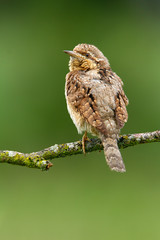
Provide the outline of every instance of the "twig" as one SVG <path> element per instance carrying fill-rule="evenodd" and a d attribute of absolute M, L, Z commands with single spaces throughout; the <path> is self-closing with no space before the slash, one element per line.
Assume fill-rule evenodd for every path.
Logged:
<path fill-rule="evenodd" d="M 0 152 L 0 163 L 7 163 L 24 166 L 32 168 L 38 168 L 43 170 L 47 170 L 53 165 L 49 160 L 56 158 L 69 156 L 77 154 L 82 154 L 82 141 L 77 141 L 75 142 L 63 144 L 56 144 L 50 147 L 40 151 L 27 154 L 14 151 L 2 150 Z M 118 143 L 120 149 L 135 145 L 145 143 L 160 142 L 160 131 L 156 130 L 158 131 L 144 133 L 132 134 L 126 135 L 119 136 Z M 100 139 L 96 138 L 92 139 L 90 140 L 92 141 L 87 141 L 86 144 L 85 148 L 86 152 L 90 152 L 103 149 L 102 143 L 101 143 Z"/>

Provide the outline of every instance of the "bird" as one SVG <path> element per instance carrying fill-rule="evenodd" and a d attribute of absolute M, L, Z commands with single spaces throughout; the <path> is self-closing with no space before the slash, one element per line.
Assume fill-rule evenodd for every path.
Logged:
<path fill-rule="evenodd" d="M 65 95 L 67 106 L 67 108 L 71 118 L 77 129 L 79 134 L 84 133 L 82 140 L 83 151 L 85 154 L 85 141 L 88 140 L 87 133 L 88 133 L 101 139 L 104 150 L 105 159 L 110 169 L 117 172 L 124 172 L 126 171 L 120 151 L 118 147 L 117 140 L 120 134 L 120 130 L 128 120 L 128 114 L 126 108 L 129 102 L 129 101 L 123 90 L 123 83 L 120 77 L 111 69 L 109 61 L 97 47 L 90 44 L 82 43 L 75 46 L 73 50 L 63 50 L 70 56 L 69 65 L 69 72 L 66 76 L 65 89 Z"/>

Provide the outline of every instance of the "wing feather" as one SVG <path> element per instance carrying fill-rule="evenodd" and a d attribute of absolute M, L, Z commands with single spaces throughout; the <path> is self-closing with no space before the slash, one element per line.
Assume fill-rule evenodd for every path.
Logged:
<path fill-rule="evenodd" d="M 123 93 L 125 92 L 120 92 L 122 93 L 118 93 L 115 99 L 116 103 L 116 105 L 115 114 L 117 123 L 120 128 L 123 128 L 124 124 L 127 122 L 128 118 L 128 114 L 126 109 L 126 105 L 128 105 L 128 100 L 125 94 Z"/>
<path fill-rule="evenodd" d="M 69 101 L 81 115 L 88 123 L 99 131 L 103 134 L 106 135 L 106 128 L 104 123 L 98 111 L 98 108 L 96 103 L 96 99 L 94 95 L 94 94 L 91 93 L 91 88 L 83 81 L 81 79 L 78 72 L 73 74 L 73 72 L 68 76 L 67 89 L 67 97 Z"/>

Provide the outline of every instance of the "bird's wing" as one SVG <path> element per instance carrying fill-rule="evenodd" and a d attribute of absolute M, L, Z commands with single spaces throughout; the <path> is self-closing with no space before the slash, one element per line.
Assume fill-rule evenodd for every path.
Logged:
<path fill-rule="evenodd" d="M 85 81 L 81 75 L 77 72 L 73 72 L 68 74 L 67 79 L 67 84 L 66 86 L 67 90 L 66 92 L 68 100 L 72 106 L 74 106 L 77 112 L 79 112 L 84 119 L 92 126 L 95 128 L 104 135 L 107 135 L 106 128 L 104 123 L 100 115 L 96 102 L 96 97 L 92 92 L 89 81 Z"/>
<path fill-rule="evenodd" d="M 128 114 L 126 109 L 126 105 L 128 105 L 128 100 L 126 96 L 123 91 L 123 90 L 120 92 L 118 92 L 116 97 L 115 98 L 116 105 L 115 114 L 117 123 L 120 128 L 122 128 L 127 121 L 128 119 Z"/>

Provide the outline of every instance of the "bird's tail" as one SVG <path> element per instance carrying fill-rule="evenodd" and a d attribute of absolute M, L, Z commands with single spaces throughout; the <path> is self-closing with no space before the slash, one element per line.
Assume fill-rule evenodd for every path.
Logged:
<path fill-rule="evenodd" d="M 104 154 L 107 162 L 111 170 L 113 170 L 119 172 L 124 172 L 126 171 L 125 166 L 123 162 L 121 154 L 117 144 L 117 139 L 113 139 L 108 137 L 109 138 L 103 137 L 102 138 L 102 143 L 104 147 Z"/>

